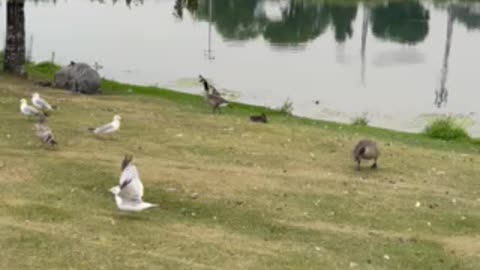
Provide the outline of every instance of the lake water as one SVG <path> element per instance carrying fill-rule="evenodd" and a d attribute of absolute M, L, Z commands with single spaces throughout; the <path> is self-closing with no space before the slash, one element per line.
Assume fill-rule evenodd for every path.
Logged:
<path fill-rule="evenodd" d="M 435 4 L 431 2 L 412 2 L 363 5 L 359 4 L 345 5 L 322 4 L 315 1 L 277 0 L 159 0 L 132 1 L 129 6 L 123 1 L 61 0 L 54 4 L 50 1 L 31 1 L 26 4 L 27 48 L 31 48 L 32 61 L 50 60 L 55 51 L 55 63 L 66 64 L 71 60 L 100 64 L 104 67 L 99 71 L 104 77 L 137 84 L 163 86 L 183 91 L 201 94 L 202 90 L 196 79 L 201 73 L 237 101 L 279 108 L 288 98 L 293 102 L 294 114 L 315 118 L 346 122 L 367 112 L 372 125 L 413 132 L 420 131 L 433 115 L 451 114 L 464 119 L 472 134 L 480 135 L 480 75 L 476 65 L 480 62 L 480 4 Z M 0 21 L 0 37 L 4 39 L 5 19 Z M 0 18 L 5 18 L 5 1 L 1 1 Z"/>

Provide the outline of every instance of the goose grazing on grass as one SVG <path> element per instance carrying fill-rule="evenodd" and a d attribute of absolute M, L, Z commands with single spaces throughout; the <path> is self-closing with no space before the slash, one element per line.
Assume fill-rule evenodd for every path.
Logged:
<path fill-rule="evenodd" d="M 52 146 L 56 145 L 57 143 L 54 139 L 53 133 L 51 129 L 47 126 L 45 124 L 45 118 L 41 117 L 43 118 L 40 118 L 39 122 L 35 124 L 35 133 L 38 139 L 44 144 L 46 144 Z"/>
<path fill-rule="evenodd" d="M 49 111 L 54 110 L 54 106 L 52 106 L 36 92 L 34 94 L 33 92 L 32 98 L 31 100 L 33 105 L 37 108 L 41 110 L 47 110 Z"/>
<path fill-rule="evenodd" d="M 360 140 L 355 147 L 353 152 L 354 158 L 358 165 L 356 169 L 360 170 L 360 164 L 362 159 L 365 160 L 374 160 L 374 162 L 371 166 L 372 170 L 377 168 L 377 161 L 380 155 L 380 152 L 376 143 L 370 140 Z"/>
<path fill-rule="evenodd" d="M 20 110 L 22 114 L 28 117 L 33 116 L 47 116 L 45 113 L 41 112 L 34 107 L 27 104 L 27 100 L 23 98 L 20 101 Z"/>
<path fill-rule="evenodd" d="M 121 168 L 122 172 L 119 183 L 121 185 L 110 188 L 110 190 L 114 195 L 116 204 L 119 209 L 123 211 L 127 211 L 138 212 L 149 208 L 158 206 L 158 205 L 146 202 L 143 201 L 144 188 L 139 176 L 136 166 L 131 163 L 133 156 L 127 154 L 121 164 Z"/>
<path fill-rule="evenodd" d="M 253 122 L 262 123 L 268 123 L 268 121 L 267 117 L 265 113 L 260 114 L 262 115 L 258 115 L 250 116 L 250 120 Z"/>
<path fill-rule="evenodd" d="M 215 113 L 217 110 L 220 114 L 221 112 L 221 107 L 226 107 L 229 103 L 227 100 L 222 97 L 218 91 L 211 87 L 209 83 L 207 82 L 205 78 L 200 75 L 199 77 L 199 81 L 203 84 L 205 93 L 205 100 L 210 107 L 212 108 L 212 112 Z M 211 89 L 213 93 L 209 93 Z"/>
<path fill-rule="evenodd" d="M 97 128 L 89 128 L 88 130 L 97 135 L 107 134 L 116 132 L 120 127 L 121 116 L 120 115 L 116 115 L 113 117 L 113 121 L 107 124 Z"/>

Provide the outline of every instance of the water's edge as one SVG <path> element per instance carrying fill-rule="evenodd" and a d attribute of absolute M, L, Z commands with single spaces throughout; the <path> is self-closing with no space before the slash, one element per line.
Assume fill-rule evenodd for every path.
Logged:
<path fill-rule="evenodd" d="M 397 141 L 407 144 L 421 147 L 438 149 L 450 151 L 456 150 L 479 153 L 480 138 L 465 139 L 446 141 L 430 138 L 422 133 L 417 133 L 401 131 L 379 127 L 369 126 L 358 126 L 327 120 L 317 119 L 295 115 L 291 115 L 276 109 L 237 102 L 231 102 L 232 106 L 228 109 L 224 113 L 245 117 L 264 112 L 271 118 L 277 122 L 290 125 L 297 125 L 318 126 L 319 128 L 339 130 L 339 135 L 351 137 L 356 137 L 360 136 L 367 137 L 378 137 L 392 142 Z M 187 105 L 193 108 L 201 108 L 206 112 L 211 110 L 205 105 L 203 96 L 152 86 L 144 86 L 131 84 L 127 84 L 112 80 L 103 79 L 101 88 L 104 95 L 142 95 L 166 99 L 182 105 Z M 33 81 L 46 80 L 51 81 L 55 72 L 59 69 L 59 66 L 48 63 L 32 64 L 28 65 L 29 80 Z"/>

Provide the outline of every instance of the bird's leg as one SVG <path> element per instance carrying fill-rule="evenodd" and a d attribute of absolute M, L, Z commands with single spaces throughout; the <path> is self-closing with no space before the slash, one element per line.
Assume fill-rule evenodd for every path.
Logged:
<path fill-rule="evenodd" d="M 373 165 L 372 163 L 371 169 L 377 169 L 377 159 L 375 159 Z"/>
<path fill-rule="evenodd" d="M 360 167 L 361 161 L 360 159 L 357 159 L 357 170 L 360 171 L 361 169 L 361 165 Z"/>

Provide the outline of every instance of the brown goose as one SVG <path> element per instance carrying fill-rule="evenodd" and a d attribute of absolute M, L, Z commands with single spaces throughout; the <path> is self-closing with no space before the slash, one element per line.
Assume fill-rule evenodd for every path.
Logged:
<path fill-rule="evenodd" d="M 221 107 L 225 107 L 230 103 L 225 99 L 224 99 L 216 89 L 211 87 L 211 86 L 205 78 L 200 75 L 199 77 L 199 81 L 203 84 L 205 93 L 205 100 L 210 107 L 212 107 L 212 111 L 214 114 L 217 110 L 220 114 L 221 112 Z M 210 90 L 212 90 L 212 93 L 210 93 Z"/>
<path fill-rule="evenodd" d="M 362 159 L 365 160 L 374 160 L 374 162 L 371 166 L 372 170 L 377 168 L 377 161 L 380 155 L 380 152 L 376 143 L 370 140 L 362 140 L 358 142 L 353 151 L 354 158 L 358 165 L 356 169 L 360 170 L 360 164 Z"/>
<path fill-rule="evenodd" d="M 212 106 L 212 111 L 214 114 L 216 110 L 217 111 L 220 113 L 221 113 L 221 107 L 224 107 L 228 105 L 229 104 L 227 100 L 226 100 L 220 96 L 214 95 L 207 92 L 205 94 L 205 99 L 207 103 L 211 108 Z"/>

